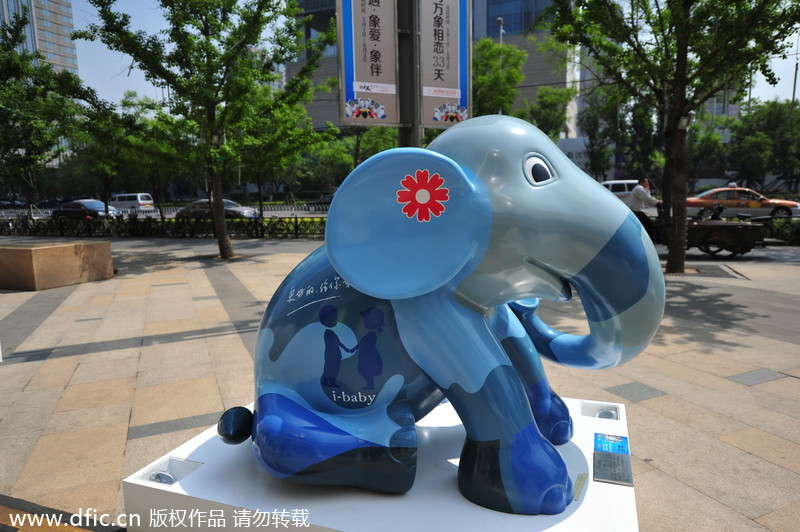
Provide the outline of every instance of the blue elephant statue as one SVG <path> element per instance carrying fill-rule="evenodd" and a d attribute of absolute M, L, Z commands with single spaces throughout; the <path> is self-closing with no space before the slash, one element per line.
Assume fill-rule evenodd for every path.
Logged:
<path fill-rule="evenodd" d="M 573 499 L 572 483 L 558 446 L 572 437 L 572 422 L 566 405 L 550 387 L 539 356 L 576 368 L 608 368 L 626 362 L 647 347 L 659 326 L 665 303 L 664 281 L 658 255 L 642 226 L 623 203 L 575 166 L 546 135 L 525 121 L 505 116 L 485 116 L 465 121 L 447 130 L 425 149 L 401 148 L 381 152 L 357 167 L 340 186 L 329 209 L 324 245 L 310 255 L 288 275 L 269 303 L 259 329 L 255 359 L 256 398 L 253 413 L 241 406 L 225 411 L 218 425 L 219 435 L 230 444 L 250 439 L 259 462 L 273 475 L 299 483 L 355 486 L 383 493 L 403 493 L 412 487 L 416 470 L 416 422 L 447 398 L 458 413 L 467 433 L 458 468 L 458 487 L 466 498 L 489 509 L 518 514 L 557 514 Z M 586 335 L 568 335 L 546 325 L 536 314 L 539 300 L 568 301 L 577 290 L 591 331 Z"/>

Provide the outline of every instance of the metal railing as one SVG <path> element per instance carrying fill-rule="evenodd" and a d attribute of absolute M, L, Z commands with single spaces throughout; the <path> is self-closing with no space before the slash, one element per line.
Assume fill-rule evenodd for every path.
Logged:
<path fill-rule="evenodd" d="M 26 215 L 18 217 L 4 217 L 0 213 L 0 235 L 41 237 L 116 238 L 132 237 L 139 238 L 215 238 L 214 224 L 212 220 L 186 220 L 118 216 L 105 219 L 83 220 L 40 218 L 31 218 Z M 266 218 L 225 220 L 230 237 L 236 239 L 259 238 L 306 238 L 313 239 L 324 238 L 326 217 L 293 216 L 291 217 L 272 217 Z"/>
<path fill-rule="evenodd" d="M 257 212 L 278 212 L 304 214 L 323 214 L 327 213 L 329 205 L 325 204 L 303 203 L 297 203 L 293 204 L 270 204 L 259 207 L 258 205 L 244 205 L 253 209 Z M 158 217 L 160 216 L 159 210 L 155 207 L 145 210 L 137 208 L 117 208 L 119 214 L 126 216 L 133 214 L 141 217 L 145 216 Z M 28 207 L 21 207 L 19 208 L 10 208 L 0 209 L 0 219 L 7 218 L 11 218 L 28 217 L 31 213 Z M 51 208 L 45 208 L 33 207 L 33 218 L 51 218 L 53 209 Z M 173 217 L 183 206 L 167 206 L 162 207 L 165 217 Z"/>

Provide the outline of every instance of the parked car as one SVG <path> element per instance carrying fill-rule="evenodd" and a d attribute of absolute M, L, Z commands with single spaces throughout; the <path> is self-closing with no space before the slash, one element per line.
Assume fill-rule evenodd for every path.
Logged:
<path fill-rule="evenodd" d="M 18 209 L 27 207 L 27 204 L 23 202 L 15 200 L 0 200 L 0 209 Z"/>
<path fill-rule="evenodd" d="M 627 204 L 632 192 L 633 188 L 638 184 L 638 180 L 609 180 L 601 183 L 601 185 L 608 189 L 624 202 Z"/>
<path fill-rule="evenodd" d="M 724 187 L 710 190 L 687 199 L 687 215 L 691 217 L 709 218 L 717 206 L 723 206 L 727 215 L 746 214 L 754 216 L 773 216 L 777 217 L 800 216 L 800 203 L 792 201 L 774 199 L 769 199 L 759 193 L 745 187 Z"/>
<path fill-rule="evenodd" d="M 102 201 L 94 199 L 81 199 L 78 200 L 66 202 L 61 205 L 52 211 L 51 215 L 53 219 L 96 219 L 106 217 L 105 205 Z M 116 216 L 120 212 L 115 208 L 109 205 L 108 210 L 108 216 Z"/>
<path fill-rule="evenodd" d="M 184 207 L 175 214 L 175 219 L 207 219 L 211 218 L 211 207 L 209 200 L 203 199 L 191 203 Z M 245 207 L 231 200 L 225 199 L 223 201 L 226 219 L 249 218 L 257 218 L 258 215 L 256 210 L 249 207 Z"/>
<path fill-rule="evenodd" d="M 316 207 L 329 207 L 333 199 L 334 195 L 333 193 L 329 193 L 331 194 L 326 194 L 317 199 L 306 202 L 306 205 Z"/>
<path fill-rule="evenodd" d="M 113 194 L 108 203 L 119 209 L 130 209 L 137 213 L 148 215 L 154 215 L 156 211 L 154 207 L 154 203 L 150 194 L 146 193 L 126 193 L 122 194 Z"/>
<path fill-rule="evenodd" d="M 63 203 L 61 199 L 57 198 L 48 198 L 48 199 L 40 201 L 36 203 L 36 207 L 42 209 L 51 209 L 57 207 Z"/>

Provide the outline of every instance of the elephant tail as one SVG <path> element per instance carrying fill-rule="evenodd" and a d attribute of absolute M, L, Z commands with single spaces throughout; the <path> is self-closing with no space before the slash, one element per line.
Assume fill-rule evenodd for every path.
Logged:
<path fill-rule="evenodd" d="M 245 407 L 239 406 L 226 410 L 221 416 L 217 425 L 217 432 L 222 441 L 228 444 L 234 445 L 242 443 L 251 437 L 253 428 L 253 413 Z"/>

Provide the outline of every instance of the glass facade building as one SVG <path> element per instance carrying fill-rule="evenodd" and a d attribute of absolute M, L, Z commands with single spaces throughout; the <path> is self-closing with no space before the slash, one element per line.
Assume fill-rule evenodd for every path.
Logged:
<path fill-rule="evenodd" d="M 477 40 L 486 37 L 498 38 L 500 33 L 497 21 L 498 17 L 503 18 L 505 35 L 521 35 L 535 23 L 542 15 L 545 9 L 551 5 L 551 0 L 473 0 L 473 38 Z M 299 4 L 304 12 L 312 15 L 311 27 L 315 31 L 320 31 L 325 29 L 329 20 L 335 17 L 336 0 L 299 0 Z"/>
<path fill-rule="evenodd" d="M 473 38 L 477 40 L 485 37 L 500 38 L 500 26 L 497 18 L 502 18 L 505 35 L 522 35 L 528 30 L 532 30 L 534 25 L 542 16 L 545 9 L 551 5 L 550 0 L 473 0 Z"/>
<path fill-rule="evenodd" d="M 69 36 L 74 28 L 71 0 L 0 0 L 0 12 L 3 22 L 7 22 L 27 8 L 30 21 L 26 29 L 26 39 L 23 46 L 29 51 L 38 51 L 58 70 L 67 70 L 78 75 L 78 66 L 76 45 Z"/>

